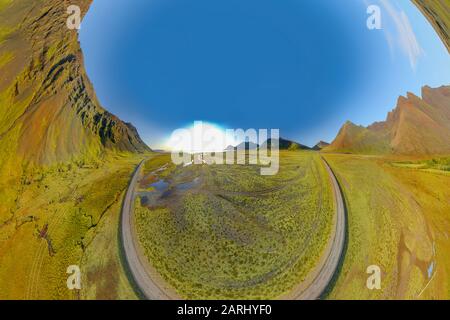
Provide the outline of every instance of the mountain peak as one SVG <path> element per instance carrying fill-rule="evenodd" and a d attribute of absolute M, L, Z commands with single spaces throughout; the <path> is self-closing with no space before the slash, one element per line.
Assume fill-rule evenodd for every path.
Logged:
<path fill-rule="evenodd" d="M 349 120 L 347 120 L 344 124 L 343 126 L 346 127 L 357 127 L 357 125 L 351 121 Z"/>
<path fill-rule="evenodd" d="M 357 126 L 348 121 L 344 124 L 333 142 L 327 149 L 333 151 L 364 153 L 386 153 L 409 154 L 445 154 L 450 153 L 450 87 L 431 88 L 427 86 L 422 89 L 423 94 L 421 98 L 412 93 L 408 92 L 406 96 L 399 96 L 396 108 L 388 114 L 386 121 L 374 123 L 368 127 Z"/>
<path fill-rule="evenodd" d="M 282 150 L 291 150 L 293 151 L 298 150 L 310 150 L 311 148 L 297 142 L 282 138 L 280 138 L 279 141 L 279 149 Z M 265 143 L 263 143 L 262 147 L 265 147 L 270 148 L 272 143 L 272 139 L 268 139 Z"/>
<path fill-rule="evenodd" d="M 54 19 L 65 16 L 60 12 L 66 12 L 66 3 L 62 1 L 50 0 L 41 5 L 32 6 L 30 10 L 25 10 L 21 1 L 13 1 L 3 14 L 14 13 L 7 22 L 14 31 L 14 35 L 1 45 L 0 53 L 11 52 L 20 63 L 10 63 L 2 67 L 2 73 L 9 75 L 0 79 L 0 91 L 10 93 L 0 102 L 0 148 L 14 146 L 14 152 L 10 152 L 11 156 L 37 163 L 49 163 L 65 161 L 84 156 L 97 157 L 106 151 L 133 152 L 144 152 L 150 150 L 141 139 L 133 126 L 124 122 L 104 109 L 98 101 L 91 83 L 85 71 L 83 55 L 79 43 L 77 30 L 67 30 L 65 19 Z M 74 0 L 84 14 L 92 2 L 89 0 Z"/>
<path fill-rule="evenodd" d="M 326 142 L 322 141 L 320 141 L 311 149 L 318 151 L 319 151 L 329 146 L 330 144 Z"/>

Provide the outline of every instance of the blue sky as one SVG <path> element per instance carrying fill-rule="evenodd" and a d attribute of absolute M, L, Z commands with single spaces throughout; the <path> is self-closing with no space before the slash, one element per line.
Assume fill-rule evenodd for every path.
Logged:
<path fill-rule="evenodd" d="M 385 119 L 387 112 L 394 108 L 398 97 L 409 91 L 419 95 L 422 85 L 438 86 L 450 83 L 450 56 L 430 25 L 410 1 L 366 0 L 163 0 L 95 0 L 82 25 L 80 38 L 85 57 L 88 74 L 104 107 L 137 127 L 142 137 L 152 147 L 161 149 L 173 130 L 191 125 L 196 120 L 206 121 L 227 128 L 281 129 L 281 136 L 311 145 L 321 140 L 331 141 L 346 120 L 365 125 Z M 381 7 L 382 30 L 368 30 L 366 9 L 371 3 Z"/>

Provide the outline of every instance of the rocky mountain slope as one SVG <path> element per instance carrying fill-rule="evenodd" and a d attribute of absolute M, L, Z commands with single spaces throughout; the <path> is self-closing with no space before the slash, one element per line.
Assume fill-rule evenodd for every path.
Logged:
<path fill-rule="evenodd" d="M 450 0 L 412 0 L 415 5 L 419 8 L 433 26 L 441 38 L 450 53 Z"/>
<path fill-rule="evenodd" d="M 69 16 L 67 12 L 68 2 L 56 0 L 1 0 L 0 5 L 0 148 L 3 152 L 0 156 L 0 163 L 22 161 L 45 164 L 70 160 L 79 157 L 97 157 L 106 151 L 129 152 L 143 152 L 149 150 L 132 125 L 124 122 L 101 107 L 84 68 L 83 57 L 78 40 L 78 30 L 71 30 L 65 25 Z M 73 0 L 69 5 L 78 5 L 84 15 L 92 0 Z"/>
<path fill-rule="evenodd" d="M 438 88 L 423 87 L 422 92 L 422 99 L 409 92 L 406 97 L 399 97 L 396 109 L 389 113 L 386 121 L 375 123 L 367 128 L 348 122 L 342 127 L 336 138 L 330 146 L 323 150 L 355 153 L 367 153 L 371 154 L 388 153 L 410 155 L 450 154 L 450 86 L 445 86 Z"/>
<path fill-rule="evenodd" d="M 326 142 L 322 141 L 318 142 L 312 149 L 318 151 L 319 151 L 329 146 L 330 144 Z"/>

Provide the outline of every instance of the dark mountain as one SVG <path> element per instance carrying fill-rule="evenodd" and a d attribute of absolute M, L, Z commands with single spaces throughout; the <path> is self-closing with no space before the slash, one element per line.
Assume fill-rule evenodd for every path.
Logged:
<path fill-rule="evenodd" d="M 310 150 L 312 149 L 308 147 L 299 143 L 291 141 L 286 139 L 280 138 L 279 141 L 279 149 L 282 150 Z M 262 146 L 263 147 L 267 145 L 267 148 L 270 148 L 272 144 L 272 139 L 268 139 Z"/>
<path fill-rule="evenodd" d="M 234 146 L 234 150 L 254 150 L 259 148 L 259 145 L 252 142 L 242 142 L 242 143 L 235 147 Z"/>

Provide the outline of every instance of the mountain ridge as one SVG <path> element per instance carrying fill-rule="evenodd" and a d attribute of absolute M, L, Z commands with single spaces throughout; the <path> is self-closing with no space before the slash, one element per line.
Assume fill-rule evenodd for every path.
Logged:
<path fill-rule="evenodd" d="M 3 40 L 0 37 L 0 58 L 6 55 L 13 56 L 4 65 L 0 64 L 0 71 L 3 76 L 0 80 L 0 147 L 8 151 L 9 159 L 4 155 L 0 158 L 0 162 L 22 160 L 33 163 L 44 164 L 68 161 L 77 157 L 85 157 L 96 158 L 109 151 L 139 153 L 150 151 L 149 147 L 143 142 L 135 128 L 104 109 L 98 100 L 85 70 L 83 56 L 78 39 L 78 32 L 67 28 L 66 21 L 69 16 L 66 3 L 54 0 L 44 0 L 38 1 L 24 0 L 10 3 L 0 11 L 0 28 Z M 70 4 L 80 6 L 83 17 L 93 0 L 75 0 Z"/>
<path fill-rule="evenodd" d="M 389 112 L 385 121 L 373 123 L 367 127 L 358 126 L 349 121 L 344 124 L 333 142 L 323 151 L 356 153 L 418 155 L 437 154 L 450 154 L 450 86 L 444 86 L 433 88 L 425 85 L 422 89 L 422 99 L 411 92 L 398 98 L 396 108 Z"/>
<path fill-rule="evenodd" d="M 316 151 L 319 151 L 329 146 L 330 144 L 324 141 L 319 141 L 312 149 Z"/>
<path fill-rule="evenodd" d="M 312 150 L 309 147 L 294 141 L 286 139 L 280 137 L 279 142 L 279 149 L 282 150 L 294 150 L 292 151 L 299 150 Z M 270 137 L 267 141 L 262 144 L 262 147 L 265 146 L 268 148 L 272 147 L 271 146 L 272 139 Z"/>

